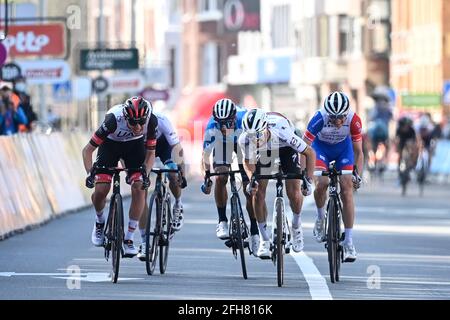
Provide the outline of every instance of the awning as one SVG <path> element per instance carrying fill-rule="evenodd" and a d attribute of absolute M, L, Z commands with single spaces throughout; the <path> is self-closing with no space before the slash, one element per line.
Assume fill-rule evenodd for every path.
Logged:
<path fill-rule="evenodd" d="M 220 91 L 216 89 L 206 88 L 198 88 L 189 94 L 182 94 L 178 100 L 174 108 L 174 117 L 175 115 L 178 130 L 187 130 L 191 136 L 191 140 L 203 140 L 203 133 L 207 123 L 212 114 L 213 107 L 217 100 L 224 98 L 228 98 L 227 94 L 224 91 Z"/>

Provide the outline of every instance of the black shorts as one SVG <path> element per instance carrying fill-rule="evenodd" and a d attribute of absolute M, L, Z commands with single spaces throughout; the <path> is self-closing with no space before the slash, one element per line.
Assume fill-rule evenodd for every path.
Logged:
<path fill-rule="evenodd" d="M 97 166 L 112 167 L 116 167 L 120 159 L 123 159 L 126 168 L 137 168 L 141 167 L 145 160 L 146 149 L 143 137 L 142 139 L 123 142 L 119 142 L 107 139 L 99 147 L 96 160 Z M 96 182 L 106 182 L 110 183 L 112 179 L 112 175 L 104 171 L 99 170 L 96 176 Z M 141 175 L 139 171 L 129 171 L 128 176 L 130 181 L 138 181 L 142 179 Z"/>
<path fill-rule="evenodd" d="M 298 152 L 290 147 L 283 147 L 279 149 L 279 156 L 281 168 L 284 174 L 300 174 L 301 172 L 300 161 Z M 268 150 L 263 152 L 259 156 L 256 166 L 256 174 L 272 174 L 276 172 L 275 163 L 274 163 L 277 158 L 277 153 L 272 150 Z"/>
<path fill-rule="evenodd" d="M 165 164 L 169 162 L 172 162 L 172 146 L 170 146 L 167 140 L 164 135 L 161 135 L 161 137 L 157 139 L 155 154 L 155 157 L 159 157 L 162 163 Z"/>

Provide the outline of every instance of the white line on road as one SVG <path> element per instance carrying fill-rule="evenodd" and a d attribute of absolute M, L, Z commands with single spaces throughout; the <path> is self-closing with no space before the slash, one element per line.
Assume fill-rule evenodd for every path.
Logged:
<path fill-rule="evenodd" d="M 307 256 L 304 252 L 295 253 L 292 251 L 290 255 L 293 257 L 303 274 L 306 281 L 308 285 L 311 297 L 314 300 L 333 300 L 325 279 L 320 273 L 316 266 L 311 258 Z"/>

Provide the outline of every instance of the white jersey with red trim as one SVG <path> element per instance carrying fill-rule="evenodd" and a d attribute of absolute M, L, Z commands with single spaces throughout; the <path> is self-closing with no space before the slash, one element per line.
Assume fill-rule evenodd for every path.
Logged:
<path fill-rule="evenodd" d="M 246 159 L 253 159 L 256 155 L 257 152 L 269 150 L 278 150 L 283 147 L 289 147 L 302 154 L 308 146 L 303 140 L 302 138 L 295 134 L 296 127 L 283 115 L 276 112 L 268 112 L 267 115 L 269 134 L 268 140 L 265 142 L 260 144 L 255 140 L 250 138 L 246 132 L 242 133 L 239 138 L 239 144 L 244 154 Z"/>
<path fill-rule="evenodd" d="M 158 112 L 154 112 L 154 114 L 157 118 L 158 122 L 158 127 L 156 133 L 156 139 L 159 139 L 163 134 L 167 141 L 170 146 L 173 146 L 181 142 L 180 141 L 179 138 L 170 121 L 167 117 L 167 116 L 163 114 Z"/>
<path fill-rule="evenodd" d="M 362 140 L 362 126 L 361 121 L 358 115 L 352 111 L 350 111 L 342 126 L 338 128 L 330 121 L 327 113 L 323 107 L 315 114 L 308 124 L 305 136 L 308 140 L 313 141 L 317 138 L 319 140 L 328 144 L 337 144 L 342 142 L 350 136 L 354 142 Z"/>

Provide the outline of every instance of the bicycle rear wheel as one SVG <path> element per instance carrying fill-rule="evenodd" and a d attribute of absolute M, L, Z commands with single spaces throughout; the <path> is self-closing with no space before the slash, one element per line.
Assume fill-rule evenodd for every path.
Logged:
<path fill-rule="evenodd" d="M 158 256 L 158 251 L 159 239 L 161 224 L 161 208 L 160 199 L 157 193 L 153 193 L 151 197 L 146 227 L 146 248 L 145 257 L 147 274 L 152 275 L 155 269 L 156 263 Z"/>
<path fill-rule="evenodd" d="M 283 203 L 281 199 L 277 199 L 276 202 L 276 248 L 275 253 L 276 251 L 277 273 L 277 277 L 278 287 L 282 287 L 284 280 L 284 252 L 283 229 L 283 222 L 284 210 Z"/>
<path fill-rule="evenodd" d="M 241 229 L 241 225 L 242 209 L 238 203 L 236 197 L 232 195 L 231 204 L 231 221 L 232 233 L 233 240 L 232 238 L 233 245 L 237 246 L 239 253 L 241 262 L 242 272 L 244 279 L 247 279 L 247 274 L 245 258 L 244 251 L 244 240 L 242 236 L 242 232 L 245 231 Z"/>
<path fill-rule="evenodd" d="M 112 215 L 111 224 L 112 222 L 111 230 L 112 240 L 111 238 L 112 265 L 111 280 L 113 283 L 117 283 L 118 279 L 120 264 L 120 260 L 122 252 L 123 233 L 123 208 L 121 195 L 117 194 L 111 203 L 113 207 L 112 211 L 109 212 L 113 214 Z"/>
<path fill-rule="evenodd" d="M 330 275 L 330 279 L 333 284 L 336 280 L 337 268 L 337 260 L 339 259 L 338 250 L 338 236 L 336 233 L 337 228 L 336 227 L 336 223 L 338 223 L 337 218 L 337 209 L 335 201 L 332 199 L 330 199 L 328 210 L 328 223 L 327 246 L 329 266 Z"/>
<path fill-rule="evenodd" d="M 162 233 L 159 240 L 160 248 L 160 256 L 159 260 L 160 270 L 160 274 L 164 274 L 166 270 L 169 250 L 170 238 L 172 230 L 172 218 L 170 200 L 168 199 L 163 203 L 162 214 L 162 220 L 161 229 Z"/>

